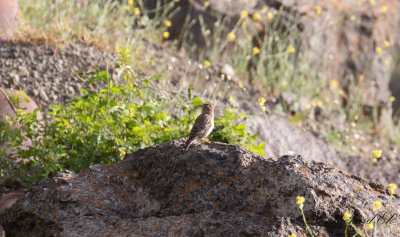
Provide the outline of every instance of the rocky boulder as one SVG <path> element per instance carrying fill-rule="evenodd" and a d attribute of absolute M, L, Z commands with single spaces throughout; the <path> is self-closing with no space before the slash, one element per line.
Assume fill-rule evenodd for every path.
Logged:
<path fill-rule="evenodd" d="M 19 12 L 18 1 L 19 0 L 3 0 L 1 1 L 0 2 L 0 41 L 1 39 L 5 40 L 9 40 L 14 34 L 16 29 L 17 23 L 17 17 Z"/>
<path fill-rule="evenodd" d="M 362 229 L 364 222 L 373 218 L 372 203 L 379 200 L 387 211 L 390 197 L 384 187 L 372 182 L 360 183 L 360 178 L 347 175 L 336 169 L 321 163 L 305 162 L 300 156 L 285 156 L 276 160 L 263 158 L 234 145 L 219 143 L 207 143 L 194 145 L 188 152 L 182 152 L 184 140 L 178 140 L 140 150 L 127 156 L 123 161 L 110 165 L 95 165 L 81 173 L 63 172 L 34 186 L 14 205 L 0 214 L 0 223 L 4 228 L 7 236 L 202 236 L 287 236 L 293 232 L 302 237 L 306 232 L 300 211 L 296 202 L 296 195 L 305 196 L 306 200 L 304 208 L 308 223 L 316 236 L 343 236 L 346 224 L 341 218 L 352 202 L 354 188 L 361 186 L 361 190 L 355 200 L 353 207 L 355 225 Z M 400 206 L 399 199 L 396 195 L 392 202 L 391 212 L 397 215 Z M 399 229 L 399 220 L 392 220 L 390 227 L 393 230 Z M 378 225 L 380 232 L 387 227 L 383 222 Z"/>

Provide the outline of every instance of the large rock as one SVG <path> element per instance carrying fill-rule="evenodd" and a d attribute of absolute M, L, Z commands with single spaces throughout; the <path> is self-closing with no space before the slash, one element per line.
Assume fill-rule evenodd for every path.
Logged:
<path fill-rule="evenodd" d="M 11 39 L 11 38 L 14 34 L 16 30 L 18 12 L 19 14 L 18 0 L 3 0 L 1 1 L 0 2 L 0 39 L 7 40 Z"/>
<path fill-rule="evenodd" d="M 391 53 L 392 53 L 391 46 L 397 41 L 398 23 L 400 7 L 398 1 L 373 1 L 375 4 L 371 4 L 372 1 L 355 1 L 350 0 L 338 1 L 308 1 L 302 0 L 292 1 L 282 0 L 283 6 L 295 6 L 301 17 L 304 28 L 302 33 L 304 40 L 301 42 L 308 47 L 314 54 L 314 58 L 315 62 L 320 62 L 321 60 L 325 62 L 320 70 L 325 73 L 327 79 L 340 79 L 343 87 L 348 88 L 352 79 L 364 90 L 364 104 L 373 106 L 379 103 L 386 104 L 389 100 L 390 93 L 388 89 L 388 82 L 392 60 Z M 316 6 L 321 6 L 321 13 L 317 15 Z M 361 74 L 365 76 L 364 82 L 360 81 Z M 385 44 L 386 40 L 390 45 Z"/>
<path fill-rule="evenodd" d="M 0 88 L 0 121 L 5 121 L 2 117 L 6 115 L 11 116 L 15 116 L 17 108 L 12 105 L 10 97 L 13 96 L 19 99 L 19 102 L 18 107 L 24 111 L 24 112 L 31 113 L 36 109 L 39 109 L 37 113 L 38 119 L 42 119 L 43 117 L 42 113 L 41 113 L 40 109 L 34 100 L 28 96 L 27 96 L 25 92 L 10 89 Z"/>
<path fill-rule="evenodd" d="M 187 152 L 182 152 L 184 141 L 180 140 L 140 150 L 127 156 L 125 160 L 112 165 L 96 165 L 79 174 L 67 172 L 61 173 L 34 186 L 14 205 L 0 214 L 0 223 L 4 228 L 7 236 L 203 236 L 287 236 L 293 232 L 300 236 L 306 234 L 300 211 L 296 203 L 296 195 L 306 196 L 306 202 L 304 208 L 308 223 L 316 236 L 342 236 L 346 225 L 341 218 L 351 203 L 355 187 L 361 186 L 361 190 L 355 200 L 353 207 L 355 225 L 362 228 L 364 222 L 374 217 L 372 201 L 382 201 L 385 211 L 388 207 L 389 196 L 382 185 L 370 182 L 360 185 L 360 178 L 347 175 L 329 166 L 319 163 L 306 162 L 300 157 L 282 157 L 277 160 L 263 158 L 234 145 L 215 143 L 195 145 Z M 392 201 L 392 213 L 398 215 L 400 204 L 397 195 Z M 393 221 L 390 226 L 393 231 L 400 227 L 398 222 Z M 380 223 L 378 227 L 379 231 L 385 230 L 386 225 Z"/>

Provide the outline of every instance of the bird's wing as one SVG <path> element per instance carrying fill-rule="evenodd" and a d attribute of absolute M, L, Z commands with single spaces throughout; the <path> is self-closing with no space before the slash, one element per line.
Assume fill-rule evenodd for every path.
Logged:
<path fill-rule="evenodd" d="M 207 114 L 206 116 L 205 114 L 205 119 L 203 120 L 205 120 L 204 124 L 204 128 L 208 128 L 214 121 L 214 118 L 213 120 L 212 115 Z"/>
<path fill-rule="evenodd" d="M 199 133 L 204 130 L 207 124 L 207 119 L 206 115 L 202 114 L 198 116 L 194 123 L 190 134 L 189 139 L 191 139 L 197 136 L 199 136 Z"/>

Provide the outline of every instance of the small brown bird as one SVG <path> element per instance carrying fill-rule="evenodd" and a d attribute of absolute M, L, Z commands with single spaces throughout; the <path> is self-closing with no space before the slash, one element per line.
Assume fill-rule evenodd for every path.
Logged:
<path fill-rule="evenodd" d="M 214 107 L 210 104 L 207 103 L 202 105 L 202 113 L 197 117 L 190 133 L 190 135 L 186 143 L 185 147 L 185 151 L 187 151 L 190 146 L 196 139 L 200 138 L 204 141 L 205 138 L 210 134 L 214 127 Z"/>

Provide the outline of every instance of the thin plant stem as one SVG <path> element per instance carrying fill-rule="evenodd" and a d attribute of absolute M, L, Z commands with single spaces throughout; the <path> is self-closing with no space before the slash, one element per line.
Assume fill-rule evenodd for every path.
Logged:
<path fill-rule="evenodd" d="M 303 209 L 304 208 L 300 208 L 302 214 L 303 220 L 306 226 L 306 228 L 312 237 L 314 237 L 314 236 L 311 229 L 307 223 Z"/>
<path fill-rule="evenodd" d="M 348 210 L 349 212 L 350 214 L 353 206 L 355 202 L 355 200 L 360 190 L 363 185 L 366 178 L 367 178 L 370 171 L 374 163 L 372 160 L 367 171 L 364 175 L 363 179 L 361 180 L 359 188 L 357 188 L 353 196 L 352 201 Z M 347 223 L 346 222 L 345 235 L 347 237 L 347 233 L 349 225 L 350 224 L 354 227 L 355 226 L 351 223 Z"/>

